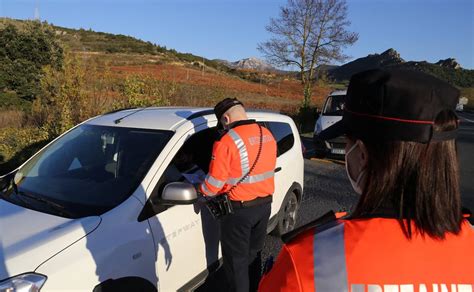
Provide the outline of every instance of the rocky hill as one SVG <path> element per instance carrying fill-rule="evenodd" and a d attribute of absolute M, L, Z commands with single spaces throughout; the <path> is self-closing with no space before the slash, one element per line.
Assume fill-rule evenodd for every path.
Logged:
<path fill-rule="evenodd" d="M 337 81 L 347 80 L 354 74 L 366 70 L 378 68 L 382 68 L 387 67 L 393 65 L 397 65 L 405 62 L 400 56 L 398 52 L 393 49 L 389 49 L 381 54 L 371 54 L 365 57 L 357 59 L 348 63 L 333 69 L 329 69 L 329 75 Z"/>
<path fill-rule="evenodd" d="M 237 69 L 251 70 L 266 71 L 275 71 L 276 69 L 272 66 L 264 61 L 257 58 L 251 57 L 252 58 L 247 58 L 234 62 L 230 63 L 230 66 Z"/>
<path fill-rule="evenodd" d="M 329 67 L 327 71 L 329 77 L 336 81 L 348 81 L 353 74 L 366 70 L 380 68 L 397 68 L 421 71 L 435 76 L 459 87 L 474 87 L 474 70 L 463 69 L 459 63 L 455 59 L 451 58 L 439 61 L 433 64 L 425 61 L 405 61 L 396 50 L 391 48 L 380 54 L 371 54 L 365 57 L 357 59 L 341 66 L 333 68 Z"/>

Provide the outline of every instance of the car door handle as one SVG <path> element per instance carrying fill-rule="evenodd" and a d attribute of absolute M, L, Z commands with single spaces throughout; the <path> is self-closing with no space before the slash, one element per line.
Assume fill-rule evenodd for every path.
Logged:
<path fill-rule="evenodd" d="M 277 167 L 274 171 L 276 173 L 282 170 L 282 168 L 281 167 Z"/>

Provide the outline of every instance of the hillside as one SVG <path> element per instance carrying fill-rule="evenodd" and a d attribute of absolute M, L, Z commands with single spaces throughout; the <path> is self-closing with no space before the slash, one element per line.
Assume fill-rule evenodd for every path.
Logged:
<path fill-rule="evenodd" d="M 112 54 L 118 53 L 121 54 L 130 54 L 149 55 L 154 56 L 154 62 L 172 62 L 199 63 L 217 70 L 228 72 L 230 69 L 221 63 L 188 53 L 177 52 L 176 50 L 141 40 L 133 37 L 119 34 L 118 35 L 104 32 L 97 32 L 90 29 L 76 29 L 66 28 L 50 24 L 61 41 L 64 44 L 73 51 L 80 52 L 90 52 Z M 11 23 L 18 28 L 23 29 L 29 21 L 4 18 L 0 18 L 0 29 Z"/>
<path fill-rule="evenodd" d="M 241 98 L 250 106 L 278 110 L 288 109 L 294 111 L 298 108 L 302 94 L 301 83 L 291 76 L 268 71 L 258 71 L 254 66 L 267 64 L 251 58 L 237 63 L 236 68 L 231 68 L 217 61 L 206 59 L 196 55 L 181 53 L 149 42 L 145 42 L 129 36 L 112 34 L 83 29 L 72 29 L 51 25 L 43 25 L 39 22 L 8 19 L 2 18 L 0 22 L 0 30 L 13 26 L 17 29 L 17 39 L 23 39 L 27 36 L 43 34 L 48 42 L 56 40 L 77 58 L 78 66 L 84 66 L 88 72 L 82 86 L 87 98 L 106 98 L 102 107 L 108 108 L 116 106 L 114 100 L 128 94 L 127 84 L 153 84 L 164 89 L 165 93 L 152 90 L 152 97 L 157 95 L 164 96 L 171 105 L 191 105 L 210 106 L 219 98 L 230 96 Z M 44 77 L 39 64 L 35 72 L 36 78 L 28 86 L 36 90 L 27 95 L 8 85 L 0 97 L 0 107 L 7 109 L 28 109 L 35 98 L 40 92 L 40 80 Z M 320 106 L 330 88 L 322 87 L 314 91 L 314 104 Z M 30 49 L 20 41 L 15 47 L 21 48 L 26 58 Z M 21 103 L 26 96 L 30 102 L 25 104 Z M 34 44 L 38 42 L 33 40 L 26 43 Z M 8 72 L 4 70 L 4 76 L 8 76 Z M 34 60 L 25 60 L 30 63 Z"/>
<path fill-rule="evenodd" d="M 460 64 L 457 63 L 455 59 L 451 58 L 445 60 L 441 60 L 434 64 L 424 61 L 405 61 L 395 49 L 389 49 L 380 54 L 372 54 L 362 58 L 360 58 L 338 67 L 328 69 L 328 75 L 333 79 L 340 82 L 349 80 L 353 74 L 366 70 L 378 68 L 396 68 L 421 71 L 435 76 L 459 87 L 474 87 L 474 70 L 469 70 L 461 68 Z"/>

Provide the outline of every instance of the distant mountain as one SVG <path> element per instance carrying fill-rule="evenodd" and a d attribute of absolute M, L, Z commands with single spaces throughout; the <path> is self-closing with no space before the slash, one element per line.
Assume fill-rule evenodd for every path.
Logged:
<path fill-rule="evenodd" d="M 233 62 L 228 62 L 230 61 L 216 59 L 215 61 L 219 62 L 229 67 L 230 68 L 244 70 L 266 71 L 279 71 L 279 70 L 262 60 L 254 57 L 250 57 Z"/>
<path fill-rule="evenodd" d="M 449 59 L 441 60 L 436 63 L 435 64 L 440 66 L 455 69 L 462 69 L 461 65 L 453 58 L 447 58 Z"/>
<path fill-rule="evenodd" d="M 365 57 L 357 59 L 346 64 L 333 68 L 330 66 L 326 66 L 327 70 L 328 76 L 336 81 L 344 81 L 349 80 L 352 75 L 359 72 L 371 69 L 382 68 L 396 68 L 421 71 L 433 75 L 454 85 L 461 87 L 474 87 L 474 70 L 463 69 L 459 63 L 455 59 L 451 58 L 441 60 L 434 64 L 424 61 L 405 61 L 396 50 L 391 48 L 380 54 L 371 54 Z"/>
<path fill-rule="evenodd" d="M 330 76 L 335 79 L 339 81 L 344 80 L 348 80 L 354 74 L 366 70 L 378 68 L 382 68 L 387 67 L 393 65 L 397 65 L 405 62 L 397 51 L 393 49 L 389 49 L 381 54 L 371 54 L 365 57 L 357 59 L 353 61 L 333 69 L 328 70 Z"/>

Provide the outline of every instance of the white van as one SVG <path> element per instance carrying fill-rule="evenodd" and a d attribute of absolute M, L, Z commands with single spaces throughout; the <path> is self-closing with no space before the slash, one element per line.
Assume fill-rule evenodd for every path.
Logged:
<path fill-rule="evenodd" d="M 315 149 L 315 156 L 318 158 L 329 156 L 340 158 L 345 155 L 345 141 L 343 137 L 339 137 L 331 140 L 326 141 L 319 138 L 318 135 L 324 130 L 333 124 L 341 120 L 342 118 L 346 93 L 346 89 L 342 91 L 334 91 L 327 97 L 320 115 L 315 124 L 313 136 L 313 141 Z"/>
<path fill-rule="evenodd" d="M 218 268 L 220 257 L 218 222 L 213 220 L 192 185 L 183 181 L 179 163 L 183 163 L 182 157 L 192 157 L 192 162 L 206 172 L 211 158 L 212 145 L 217 136 L 215 115 L 211 109 L 193 108 L 140 108 L 109 113 L 89 120 L 73 128 L 49 144 L 12 173 L 0 177 L 0 291 L 164 291 L 191 290 L 203 283 L 207 276 Z M 275 191 L 268 231 L 274 230 L 278 233 L 286 233 L 294 228 L 297 210 L 302 197 L 304 168 L 301 143 L 296 126 L 289 117 L 275 113 L 249 111 L 249 118 L 256 120 L 272 132 L 278 142 L 278 157 L 275 172 Z"/>

